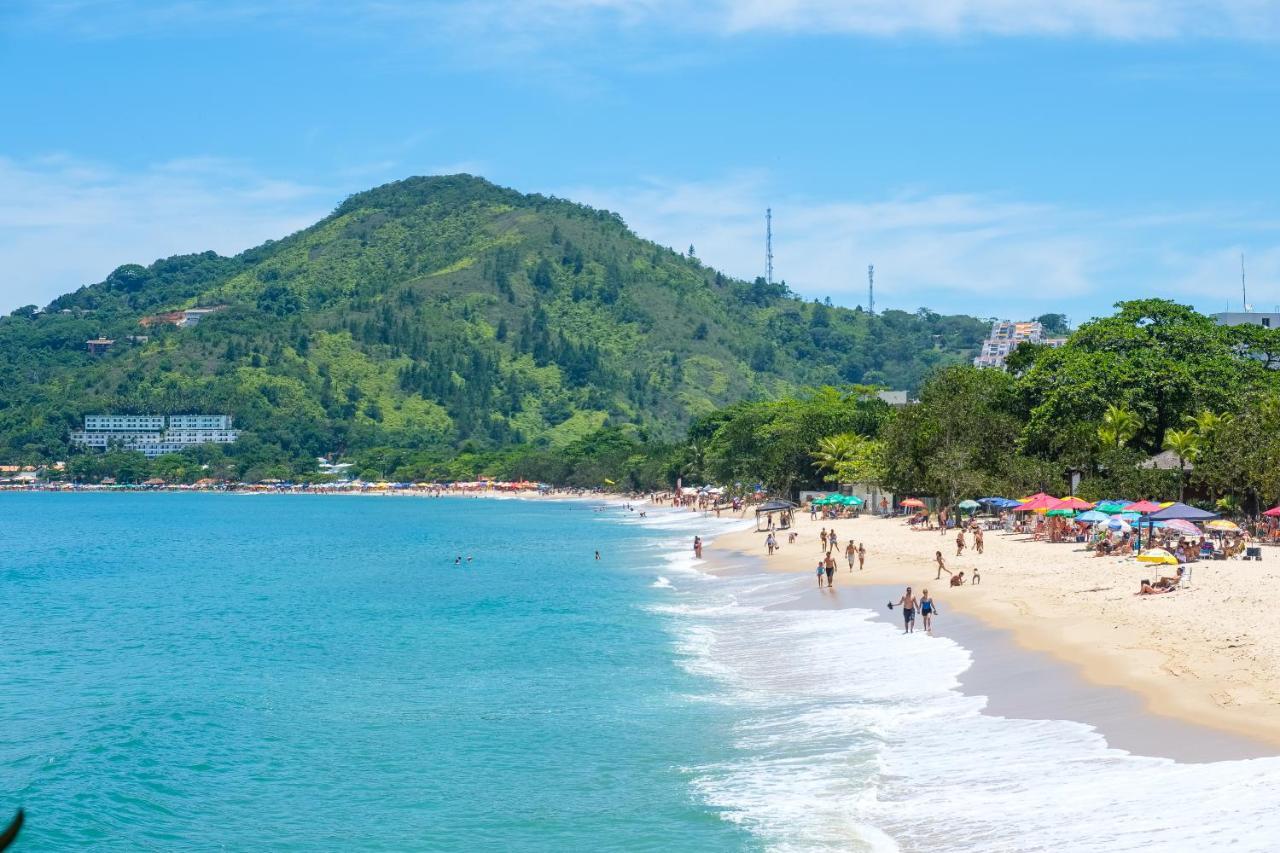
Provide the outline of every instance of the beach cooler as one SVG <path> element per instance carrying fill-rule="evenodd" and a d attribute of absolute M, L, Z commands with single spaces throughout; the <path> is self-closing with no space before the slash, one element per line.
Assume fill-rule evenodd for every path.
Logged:
<path fill-rule="evenodd" d="M 1244 559 L 1260 561 L 1262 560 L 1262 550 L 1261 546 L 1247 546 Z"/>

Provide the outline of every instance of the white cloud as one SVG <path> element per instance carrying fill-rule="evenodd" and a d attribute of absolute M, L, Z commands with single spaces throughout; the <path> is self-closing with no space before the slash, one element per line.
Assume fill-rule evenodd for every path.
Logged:
<path fill-rule="evenodd" d="M 704 263 L 748 279 L 764 274 L 764 208 L 773 208 L 775 276 L 806 297 L 831 297 L 838 305 L 866 304 L 868 263 L 876 266 L 877 307 L 913 310 L 919 307 L 984 316 L 1027 316 L 1058 310 L 1080 319 L 1107 312 L 1118 299 L 1158 296 L 1190 301 L 1206 310 L 1222 310 L 1226 296 L 1238 302 L 1238 234 L 1249 231 L 1250 221 L 1238 215 L 1228 219 L 1209 212 L 1167 214 L 1161 211 L 1113 212 L 1078 210 L 984 195 L 912 192 L 871 199 L 845 200 L 815 199 L 774 192 L 763 174 L 742 174 L 711 183 L 650 180 L 628 187 L 567 190 L 563 195 L 619 212 L 637 233 L 682 251 L 693 244 Z M 1250 300 L 1258 307 L 1280 301 L 1280 237 L 1265 230 L 1251 233 Z"/>
<path fill-rule="evenodd" d="M 271 238 L 278 238 L 306 226 L 329 212 L 337 194 L 290 182 L 259 176 L 235 163 L 214 158 L 174 160 L 132 173 L 64 156 L 21 161 L 0 157 L 0 311 L 29 303 L 44 304 L 57 295 L 102 279 L 120 263 L 145 263 L 174 254 L 212 250 L 234 253 Z"/>

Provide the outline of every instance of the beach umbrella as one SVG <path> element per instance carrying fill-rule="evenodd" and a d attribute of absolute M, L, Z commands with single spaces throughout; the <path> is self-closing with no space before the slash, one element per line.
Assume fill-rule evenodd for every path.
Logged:
<path fill-rule="evenodd" d="M 917 508 L 923 508 L 925 505 L 922 500 L 914 498 L 908 498 L 900 502 L 900 505 L 904 507 Z"/>
<path fill-rule="evenodd" d="M 1150 513 L 1147 518 L 1154 521 L 1167 521 L 1177 519 L 1182 519 L 1194 521 L 1200 521 L 1217 518 L 1217 513 L 1210 512 L 1189 506 L 1183 503 L 1176 502 Z"/>
<path fill-rule="evenodd" d="M 1278 506 L 1273 508 L 1262 513 L 1265 517 L 1280 517 L 1280 506 Z"/>
<path fill-rule="evenodd" d="M 1210 529 L 1227 532 L 1236 532 L 1240 531 L 1239 526 L 1229 520 L 1221 519 L 1217 519 L 1208 522 L 1205 526 Z"/>
<path fill-rule="evenodd" d="M 1112 531 L 1126 533 L 1131 532 L 1132 528 L 1130 522 L 1123 518 L 1118 516 L 1113 516 L 1107 522 L 1108 529 Z"/>
<path fill-rule="evenodd" d="M 1136 558 L 1140 562 L 1152 564 L 1178 565 L 1178 559 L 1164 549 L 1155 548 L 1143 552 Z"/>
<path fill-rule="evenodd" d="M 1014 512 L 1021 512 L 1047 510 L 1053 509 L 1058 500 L 1057 498 L 1047 495 L 1042 495 L 1033 498 L 1017 506 L 1012 508 Z"/>
<path fill-rule="evenodd" d="M 858 496 L 850 495 L 844 497 L 842 501 L 845 505 L 854 506 L 861 506 L 866 502 Z"/>
<path fill-rule="evenodd" d="M 1129 512 L 1136 512 L 1144 514 L 1153 512 L 1160 509 L 1162 505 L 1154 502 L 1144 500 L 1126 505 L 1123 509 Z"/>
<path fill-rule="evenodd" d="M 1183 519 L 1175 519 L 1165 522 L 1155 522 L 1156 525 L 1163 524 L 1167 529 L 1174 530 L 1185 535 L 1198 536 L 1203 532 L 1190 521 Z"/>
<path fill-rule="evenodd" d="M 1077 521 L 1092 523 L 1103 522 L 1108 521 L 1110 517 L 1104 512 L 1094 509 L 1083 512 L 1077 517 Z"/>
<path fill-rule="evenodd" d="M 986 497 L 978 500 L 979 503 L 1000 509 L 1008 509 L 1017 506 L 1022 502 L 1004 497 Z"/>
<path fill-rule="evenodd" d="M 1061 499 L 1050 508 L 1056 510 L 1070 509 L 1071 510 L 1088 510 L 1094 508 L 1094 504 L 1074 496 L 1069 496 Z"/>
<path fill-rule="evenodd" d="M 1059 509 L 1051 509 L 1046 512 L 1046 515 L 1054 517 L 1070 517 L 1075 515 L 1075 510 L 1057 508 Z"/>
<path fill-rule="evenodd" d="M 979 502 L 972 500 L 965 500 L 956 505 L 961 510 L 972 511 L 977 510 L 980 506 Z"/>

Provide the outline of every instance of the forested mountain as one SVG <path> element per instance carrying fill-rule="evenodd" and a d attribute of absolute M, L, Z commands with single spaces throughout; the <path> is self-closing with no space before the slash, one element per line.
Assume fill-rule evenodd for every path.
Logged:
<path fill-rule="evenodd" d="M 384 448 L 421 451 L 439 457 L 507 446 L 562 447 L 604 428 L 622 427 L 659 440 L 680 437 L 691 419 L 734 400 L 773 398 L 803 386 L 861 383 L 914 389 L 933 367 L 970 358 L 987 326 L 975 318 L 891 311 L 876 315 L 798 299 L 784 285 L 736 280 L 631 233 L 617 215 L 556 198 L 522 194 L 467 175 L 406 179 L 353 196 L 311 228 L 227 258 L 209 252 L 120 267 L 102 281 L 57 299 L 43 311 L 31 306 L 0 320 L 0 455 L 13 462 L 61 459 L 69 454 L 68 434 L 88 412 L 227 412 L 249 433 L 233 453 L 300 472 L 319 455 Z M 189 328 L 166 323 L 165 313 L 191 307 L 221 307 Z M 101 337 L 116 341 L 101 355 L 87 353 L 86 340 Z"/>

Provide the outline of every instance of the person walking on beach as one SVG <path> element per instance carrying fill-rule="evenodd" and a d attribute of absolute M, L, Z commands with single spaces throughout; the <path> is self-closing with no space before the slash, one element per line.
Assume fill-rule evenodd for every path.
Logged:
<path fill-rule="evenodd" d="M 866 553 L 865 544 L 860 544 L 858 548 L 858 565 L 859 571 L 863 571 Z"/>
<path fill-rule="evenodd" d="M 916 600 L 913 595 L 911 587 L 907 587 L 905 593 L 900 599 L 898 603 L 903 608 L 904 628 L 904 633 L 912 633 L 914 629 L 914 623 L 916 604 Z"/>
<path fill-rule="evenodd" d="M 857 554 L 857 550 L 852 540 L 848 541 L 845 551 L 845 555 L 849 571 L 852 572 L 855 559 Z"/>
<path fill-rule="evenodd" d="M 976 553 L 980 555 L 983 553 L 984 535 L 981 527 L 975 526 L 973 531 L 974 539 L 974 546 Z"/>
<path fill-rule="evenodd" d="M 702 542 L 699 536 L 695 536 L 693 543 L 693 548 L 696 559 L 702 559 Z"/>
<path fill-rule="evenodd" d="M 966 545 L 965 534 L 963 528 L 959 528 L 956 537 L 956 549 L 957 547 L 956 556 L 958 557 L 962 555 Z"/>
<path fill-rule="evenodd" d="M 920 610 L 923 622 L 923 626 L 926 633 L 931 635 L 932 631 L 932 618 L 936 612 L 936 608 L 932 599 L 929 594 L 928 590 L 924 589 L 920 598 Z"/>
<path fill-rule="evenodd" d="M 820 531 L 821 548 L 825 551 L 827 547 L 828 535 L 825 527 Z"/>
<path fill-rule="evenodd" d="M 944 559 L 941 551 L 936 551 L 935 558 L 938 570 L 936 575 L 935 580 L 940 580 L 941 575 L 945 570 L 949 575 L 953 574 L 946 568 Z"/>
<path fill-rule="evenodd" d="M 833 579 L 837 567 L 836 560 L 829 551 L 824 561 L 824 565 L 828 588 L 833 587 Z"/>
<path fill-rule="evenodd" d="M 825 573 L 825 563 L 823 560 L 819 560 L 816 567 L 816 571 L 819 589 L 823 588 L 823 581 Z"/>

